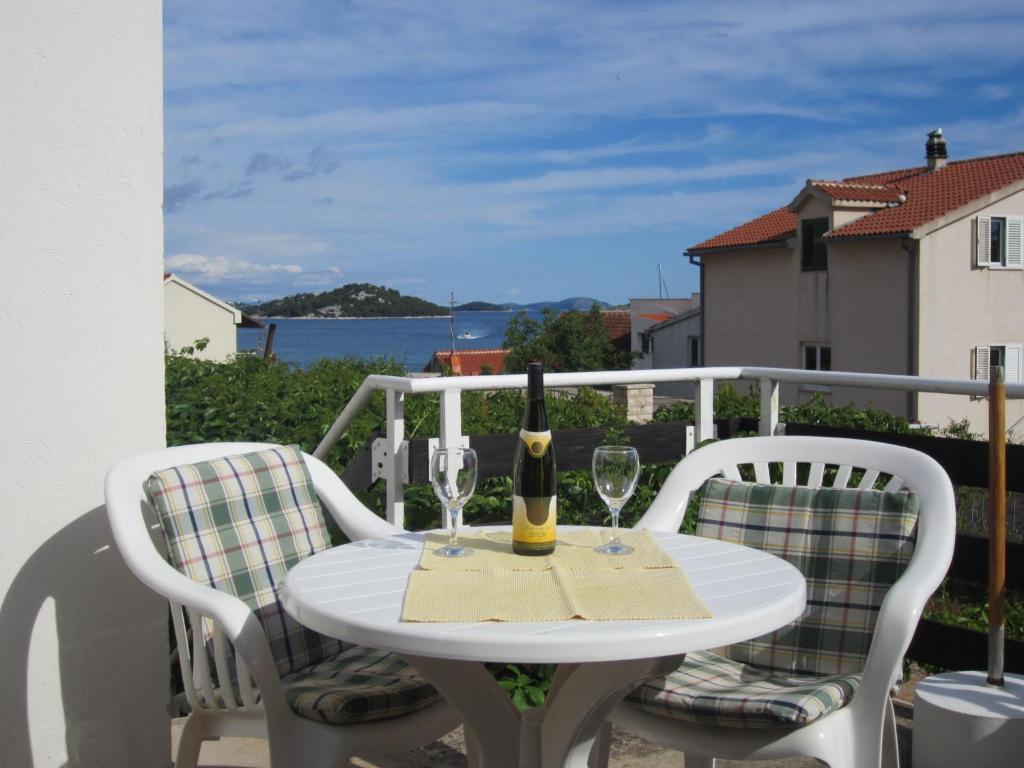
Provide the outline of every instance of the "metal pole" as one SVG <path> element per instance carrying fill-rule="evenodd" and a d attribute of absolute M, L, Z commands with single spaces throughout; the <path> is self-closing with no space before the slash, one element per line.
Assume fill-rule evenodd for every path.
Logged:
<path fill-rule="evenodd" d="M 274 341 L 277 327 L 276 323 L 270 323 L 264 350 L 263 359 L 269 361 L 273 361 L 275 357 L 273 350 Z"/>
<path fill-rule="evenodd" d="M 989 595 L 988 668 L 987 681 L 990 685 L 1003 686 L 1005 635 L 1005 600 L 1006 504 L 1005 395 L 1005 375 L 1003 366 L 992 366 L 989 388 L 989 505 L 988 528 L 989 552 L 989 574 L 988 585 Z"/>

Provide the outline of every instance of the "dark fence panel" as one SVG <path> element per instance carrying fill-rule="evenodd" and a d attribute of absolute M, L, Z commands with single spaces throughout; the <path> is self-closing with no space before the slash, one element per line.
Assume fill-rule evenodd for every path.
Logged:
<path fill-rule="evenodd" d="M 906 657 L 921 663 L 930 664 L 950 670 L 984 670 L 988 668 L 987 634 L 983 632 L 940 623 L 923 618 L 919 622 Z M 1005 671 L 1009 673 L 1024 673 L 1024 642 L 1007 640 L 1005 644 Z"/>
<path fill-rule="evenodd" d="M 983 585 L 987 585 L 988 553 L 988 538 L 964 534 L 958 534 L 952 563 L 948 573 L 949 577 Z M 1013 542 L 1006 542 L 1006 584 L 1008 589 L 1024 591 L 1024 544 Z"/>
<path fill-rule="evenodd" d="M 684 456 L 687 423 L 681 422 L 664 422 L 641 425 L 629 425 L 624 430 L 630 445 L 636 447 L 644 464 L 675 463 Z M 553 430 L 552 437 L 555 448 L 558 468 L 564 470 L 590 470 L 594 448 L 606 442 L 607 427 L 564 430 Z M 518 436 L 514 434 L 472 435 L 469 440 L 478 457 L 478 471 L 480 479 L 510 475 Z M 409 441 L 409 459 L 410 483 L 429 483 L 427 462 L 429 441 L 425 438 L 416 438 Z M 753 419 L 716 420 L 719 437 L 725 439 L 739 432 L 756 431 L 759 423 Z"/>
<path fill-rule="evenodd" d="M 786 435 L 810 435 L 872 440 L 910 447 L 927 454 L 936 460 L 946 471 L 954 484 L 984 488 L 988 488 L 988 442 L 912 434 L 902 434 L 866 431 L 816 425 L 786 423 Z M 1024 445 L 1007 445 L 1007 491 L 1024 492 Z"/>

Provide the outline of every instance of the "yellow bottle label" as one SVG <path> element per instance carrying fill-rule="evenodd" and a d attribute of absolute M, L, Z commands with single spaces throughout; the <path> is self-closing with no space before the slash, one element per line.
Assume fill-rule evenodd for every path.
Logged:
<path fill-rule="evenodd" d="M 536 544 L 552 543 L 556 541 L 556 523 L 557 497 L 527 497 L 513 496 L 513 540 L 525 543 Z"/>
<path fill-rule="evenodd" d="M 520 438 L 525 444 L 530 455 L 535 458 L 541 458 L 546 452 L 551 443 L 551 434 L 550 430 L 542 432 L 534 432 L 522 429 L 519 434 Z"/>

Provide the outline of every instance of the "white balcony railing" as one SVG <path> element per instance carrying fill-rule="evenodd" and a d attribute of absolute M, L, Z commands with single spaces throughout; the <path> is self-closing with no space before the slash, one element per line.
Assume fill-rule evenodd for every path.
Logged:
<path fill-rule="evenodd" d="M 986 397 L 990 388 L 987 382 L 973 380 L 931 379 L 916 376 L 748 367 L 715 367 L 545 374 L 545 388 L 557 388 L 625 384 L 654 384 L 672 382 L 694 382 L 695 444 L 713 438 L 713 396 L 715 381 L 748 381 L 760 384 L 761 399 L 759 432 L 763 435 L 777 434 L 779 422 L 779 387 L 782 382 L 804 385 L 835 386 Z M 422 378 L 370 375 L 360 386 L 313 453 L 321 459 L 333 448 L 376 391 L 386 391 L 387 436 L 374 449 L 374 475 L 387 480 L 386 508 L 388 521 L 401 526 L 404 519 L 404 487 L 408 478 L 408 458 L 404 421 L 404 407 L 406 395 L 440 394 L 440 417 L 437 446 L 448 447 L 469 443 L 462 433 L 461 392 L 466 391 L 489 391 L 526 388 L 526 374 L 489 376 Z M 1007 384 L 1006 398 L 1024 398 L 1024 384 Z"/>

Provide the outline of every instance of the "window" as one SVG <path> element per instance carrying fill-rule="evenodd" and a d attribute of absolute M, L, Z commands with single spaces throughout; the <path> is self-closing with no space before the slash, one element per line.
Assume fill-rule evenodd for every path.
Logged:
<path fill-rule="evenodd" d="M 801 244 L 802 252 L 801 267 L 803 271 L 827 271 L 827 246 L 823 239 L 824 234 L 828 231 L 829 225 L 827 217 L 803 220 L 801 228 Z"/>
<path fill-rule="evenodd" d="M 804 369 L 808 370 L 831 371 L 831 349 L 830 345 L 815 343 L 806 343 L 803 345 L 804 357 Z"/>
<path fill-rule="evenodd" d="M 1024 216 L 1002 216 L 998 217 L 978 216 L 977 221 L 977 230 L 975 248 L 975 263 L 977 267 L 1019 269 L 1024 265 L 1024 244 L 1021 239 L 1024 232 Z"/>
<path fill-rule="evenodd" d="M 688 336 L 687 343 L 687 351 L 688 363 L 690 367 L 700 367 L 700 336 Z"/>
<path fill-rule="evenodd" d="M 975 347 L 974 353 L 973 378 L 977 380 L 990 381 L 990 372 L 993 367 L 1000 366 L 1004 368 L 1006 383 L 1020 383 L 1022 379 L 1021 372 L 1022 344 L 1002 344 L 998 345 L 988 345 Z"/>

